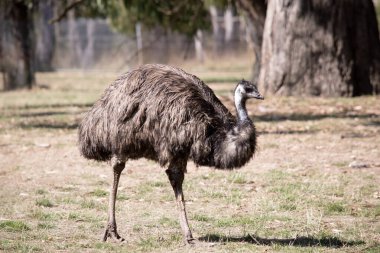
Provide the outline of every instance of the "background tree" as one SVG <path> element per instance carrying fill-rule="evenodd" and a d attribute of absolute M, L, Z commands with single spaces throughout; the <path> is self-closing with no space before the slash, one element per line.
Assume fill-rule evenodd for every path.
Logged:
<path fill-rule="evenodd" d="M 353 0 L 339 1 L 313 0 L 289 0 L 285 1 L 269 0 L 267 8 L 261 51 L 261 64 L 259 78 L 259 84 L 266 93 L 286 95 L 342 96 L 354 96 L 380 93 L 380 49 L 379 34 L 374 6 L 372 0 L 365 0 L 357 1 Z M 253 32 L 252 37 L 259 37 L 265 5 L 264 1 L 237 0 L 240 7 L 246 11 L 248 17 L 256 28 Z M 259 48 L 260 38 L 255 45 Z M 255 76 L 259 72 L 254 71 Z"/>
<path fill-rule="evenodd" d="M 161 1 L 149 0 L 145 1 L 133 0 L 67 0 L 58 2 L 62 7 L 56 20 L 58 21 L 65 17 L 68 11 L 75 8 L 76 16 L 93 17 L 107 17 L 118 31 L 134 33 L 137 28 L 155 29 L 159 26 L 159 31 L 172 30 L 193 37 L 198 31 L 210 28 L 211 24 L 208 10 L 212 5 L 222 8 L 236 4 L 245 14 L 247 18 L 256 59 L 253 71 L 253 79 L 257 80 L 262 89 L 268 93 L 288 95 L 341 96 L 353 96 L 380 93 L 380 49 L 379 34 L 374 7 L 372 0 L 340 0 L 336 1 L 318 0 L 238 0 L 231 1 L 221 0 L 198 1 L 194 0 Z M 36 25 L 45 26 L 52 0 L 14 0 L 16 1 L 4 0 L 0 2 L 0 24 L 1 34 L 0 49 L 2 69 L 5 73 L 5 90 L 20 87 L 30 87 L 34 82 L 33 63 L 43 66 L 42 62 L 52 61 L 48 50 L 50 44 L 45 41 L 54 41 L 49 32 L 37 33 L 37 51 L 34 51 L 31 12 L 37 10 L 34 20 Z M 39 56 L 34 60 L 34 52 Z M 40 71 L 49 67 L 41 67 Z"/>
<path fill-rule="evenodd" d="M 9 90 L 19 88 L 31 88 L 35 81 L 33 65 L 34 44 L 33 37 L 32 6 L 31 2 L 25 1 L 12 1 L 0 1 L 0 51 L 1 53 L 0 64 L 3 75 L 4 90 Z"/>
<path fill-rule="evenodd" d="M 33 14 L 34 18 L 35 46 L 35 71 L 53 71 L 52 63 L 55 46 L 55 38 L 54 29 L 53 25 L 48 22 L 53 18 L 54 10 L 54 0 L 40 0 L 35 3 L 35 6 Z"/>
<path fill-rule="evenodd" d="M 248 27 L 250 36 L 253 43 L 253 47 L 255 58 L 255 62 L 253 66 L 252 77 L 253 81 L 257 82 L 260 73 L 261 57 L 262 44 L 263 40 L 264 26 L 266 17 L 267 5 L 267 0 L 236 0 L 237 5 L 245 14 L 246 20 Z"/>

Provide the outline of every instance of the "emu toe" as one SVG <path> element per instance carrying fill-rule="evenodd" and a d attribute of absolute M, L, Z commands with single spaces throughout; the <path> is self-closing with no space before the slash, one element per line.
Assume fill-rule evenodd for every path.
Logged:
<path fill-rule="evenodd" d="M 197 240 L 191 237 L 192 238 L 186 238 L 185 240 L 185 244 L 188 245 L 195 245 L 197 242 Z"/>
<path fill-rule="evenodd" d="M 113 227 L 108 226 L 105 231 L 103 238 L 103 242 L 107 241 L 108 238 L 111 238 L 113 241 L 118 242 L 124 242 L 125 240 L 125 239 L 121 237 Z"/>

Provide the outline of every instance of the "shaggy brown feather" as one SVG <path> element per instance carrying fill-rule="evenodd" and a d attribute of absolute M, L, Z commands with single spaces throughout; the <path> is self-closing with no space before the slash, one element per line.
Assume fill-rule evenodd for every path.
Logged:
<path fill-rule="evenodd" d="M 124 159 L 135 159 L 143 157 L 157 161 L 163 166 L 167 164 L 177 157 L 188 157 L 197 164 L 226 169 L 241 167 L 254 155 L 256 144 L 255 128 L 250 120 L 240 121 L 235 118 L 219 100 L 210 88 L 194 75 L 189 74 L 178 68 L 155 64 L 148 64 L 124 74 L 114 81 L 85 116 L 79 127 L 79 145 L 81 153 L 84 157 L 101 161 L 109 160 L 114 156 Z"/>

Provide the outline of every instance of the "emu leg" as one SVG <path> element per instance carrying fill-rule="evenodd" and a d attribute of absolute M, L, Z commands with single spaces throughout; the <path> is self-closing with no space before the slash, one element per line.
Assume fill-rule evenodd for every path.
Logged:
<path fill-rule="evenodd" d="M 114 176 L 113 183 L 111 187 L 109 199 L 108 220 L 108 221 L 103 238 L 103 241 L 105 241 L 109 238 L 111 238 L 115 240 L 121 242 L 125 240 L 117 234 L 117 228 L 115 216 L 115 205 L 117 193 L 118 185 L 121 173 L 123 170 L 125 166 L 125 161 L 121 161 L 117 159 L 113 159 L 112 161 L 113 175 Z"/>
<path fill-rule="evenodd" d="M 182 185 L 184 178 L 184 170 L 186 169 L 178 169 L 175 167 L 173 167 L 177 165 L 172 166 L 172 163 L 166 171 L 166 175 L 167 174 L 174 191 L 176 199 L 178 210 L 179 208 L 179 216 L 181 228 L 183 232 L 185 241 L 188 244 L 192 244 L 194 243 L 194 239 L 190 230 L 187 218 L 187 214 L 186 213 L 184 197 L 182 189 Z"/>

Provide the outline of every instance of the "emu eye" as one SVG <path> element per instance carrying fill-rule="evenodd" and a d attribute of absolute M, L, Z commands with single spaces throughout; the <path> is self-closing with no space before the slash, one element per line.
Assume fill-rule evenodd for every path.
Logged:
<path fill-rule="evenodd" d="M 253 92 L 253 88 L 251 87 L 245 87 L 245 91 L 251 93 L 249 92 Z"/>

